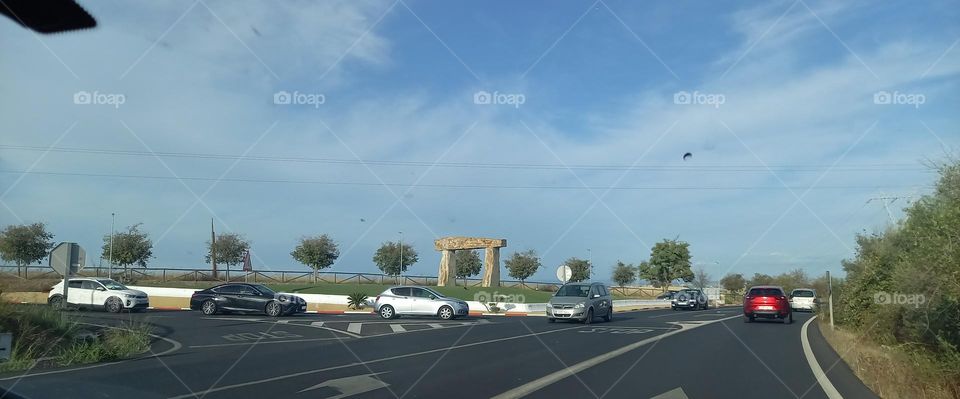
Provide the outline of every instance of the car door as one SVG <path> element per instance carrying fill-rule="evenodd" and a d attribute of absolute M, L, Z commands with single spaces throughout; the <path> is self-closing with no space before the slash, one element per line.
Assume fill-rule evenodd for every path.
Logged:
<path fill-rule="evenodd" d="M 394 297 L 390 302 L 390 305 L 394 307 L 395 311 L 399 314 L 409 314 L 411 311 L 412 298 L 411 300 L 411 287 L 397 287 L 390 290 Z"/>
<path fill-rule="evenodd" d="M 601 297 L 600 306 L 601 310 L 600 314 L 606 315 L 610 310 L 612 306 L 612 299 L 610 294 L 606 286 L 602 285 L 598 285 L 598 289 L 600 292 Z"/>
<path fill-rule="evenodd" d="M 430 292 L 421 288 L 411 287 L 410 306 L 410 313 L 415 314 L 435 314 L 435 302 Z"/>
<path fill-rule="evenodd" d="M 91 290 L 83 288 L 84 280 L 70 280 L 68 283 L 68 303 L 85 307 L 91 305 Z"/>
<path fill-rule="evenodd" d="M 252 287 L 244 285 L 238 285 L 238 293 L 236 299 L 238 308 L 253 311 L 265 311 L 267 302 L 272 299 L 267 297 Z"/>
<path fill-rule="evenodd" d="M 227 309 L 238 309 L 240 304 L 238 298 L 240 290 L 237 285 L 225 285 L 215 289 L 217 297 L 221 300 L 217 302 L 219 307 Z"/>
<path fill-rule="evenodd" d="M 90 303 L 95 306 L 103 306 L 110 295 L 110 293 L 103 285 L 95 281 L 87 280 L 83 282 L 82 288 L 90 290 Z"/>

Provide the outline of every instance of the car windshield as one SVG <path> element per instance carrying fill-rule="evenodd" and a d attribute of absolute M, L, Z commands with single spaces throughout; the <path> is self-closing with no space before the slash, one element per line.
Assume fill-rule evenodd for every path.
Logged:
<path fill-rule="evenodd" d="M 555 296 L 562 297 L 587 297 L 589 293 L 590 286 L 584 285 L 564 285 L 556 292 Z"/>
<path fill-rule="evenodd" d="M 793 296 L 796 297 L 801 297 L 810 298 L 814 297 L 814 295 L 813 291 L 807 290 L 798 290 L 793 292 Z"/>
<path fill-rule="evenodd" d="M 265 295 L 271 296 L 276 294 L 276 292 L 267 287 L 266 286 L 257 284 L 252 286 Z"/>
<path fill-rule="evenodd" d="M 122 284 L 110 279 L 106 279 L 102 280 L 98 280 L 98 282 L 102 284 L 106 289 L 111 290 L 127 290 L 128 288 Z"/>

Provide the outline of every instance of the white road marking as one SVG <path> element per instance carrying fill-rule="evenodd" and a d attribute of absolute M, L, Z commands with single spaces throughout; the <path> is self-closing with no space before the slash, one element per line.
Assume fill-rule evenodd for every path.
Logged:
<path fill-rule="evenodd" d="M 829 399 L 842 399 L 842 397 L 831 382 L 822 369 L 815 357 L 811 348 L 807 335 L 808 326 L 818 317 L 816 315 L 803 324 L 801 331 L 801 342 L 804 354 L 809 366 L 817 381 Z"/>
<path fill-rule="evenodd" d="M 362 324 L 364 323 L 349 323 L 347 329 L 348 332 L 359 335 L 361 332 Z"/>
<path fill-rule="evenodd" d="M 323 327 L 324 323 L 325 322 L 319 321 L 317 322 L 313 322 L 310 324 L 312 327 L 316 327 L 318 328 Z"/>
<path fill-rule="evenodd" d="M 391 385 L 376 377 L 379 374 L 386 374 L 384 373 L 373 373 L 328 380 L 304 389 L 297 393 L 301 393 L 312 390 L 327 387 L 339 391 L 338 395 L 329 397 L 328 399 L 339 399 L 387 387 Z"/>
<path fill-rule="evenodd" d="M 674 389 L 658 395 L 650 398 L 651 399 L 689 399 L 681 387 L 679 387 Z"/>
<path fill-rule="evenodd" d="M 582 371 L 632 351 L 642 346 L 682 332 L 689 331 L 710 324 L 734 318 L 740 316 L 732 316 L 730 317 L 714 320 L 696 325 L 691 325 L 683 324 L 681 329 L 668 332 L 630 344 L 609 352 L 570 366 L 500 394 L 493 397 L 496 399 L 519 398 L 523 397 Z"/>
<path fill-rule="evenodd" d="M 393 332 L 406 332 L 407 330 L 400 324 L 390 324 L 390 327 Z"/>
<path fill-rule="evenodd" d="M 583 328 L 581 325 L 571 327 L 535 333 L 526 334 L 483 341 L 452 346 L 417 352 L 387 357 L 366 361 L 362 363 L 358 362 L 324 368 L 305 371 L 301 372 L 284 374 L 279 376 L 212 388 L 205 391 L 208 394 L 213 392 L 217 392 L 277 381 L 330 371 L 372 364 L 447 351 L 458 349 L 478 346 L 513 340 Z M 170 397 L 167 399 L 177 399 L 196 398 L 195 393 L 190 393 Z"/>

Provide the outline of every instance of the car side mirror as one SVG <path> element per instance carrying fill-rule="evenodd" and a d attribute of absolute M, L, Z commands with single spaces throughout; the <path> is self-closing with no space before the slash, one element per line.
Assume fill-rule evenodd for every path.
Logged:
<path fill-rule="evenodd" d="M 438 298 L 436 296 L 431 294 L 429 297 L 431 300 L 434 300 Z"/>
<path fill-rule="evenodd" d="M 107 290 L 103 287 L 97 287 L 96 290 L 99 291 L 105 291 Z"/>
<path fill-rule="evenodd" d="M 593 298 L 599 298 L 600 296 L 599 294 L 595 294 L 594 293 Z"/>
<path fill-rule="evenodd" d="M 794 294 L 793 296 L 792 294 L 788 296 L 790 298 L 788 299 L 793 299 L 794 298 Z"/>

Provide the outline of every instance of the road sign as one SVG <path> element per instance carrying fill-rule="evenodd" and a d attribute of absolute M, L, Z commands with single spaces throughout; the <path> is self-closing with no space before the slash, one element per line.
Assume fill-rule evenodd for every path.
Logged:
<path fill-rule="evenodd" d="M 69 266 L 70 274 L 74 274 L 85 266 L 85 251 L 82 247 L 75 243 L 69 242 L 61 242 L 51 251 L 49 259 L 49 265 L 60 274 L 65 276 Z"/>
<path fill-rule="evenodd" d="M 569 266 L 565 265 L 558 266 L 558 268 L 556 273 L 557 277 L 561 282 L 565 283 L 569 281 L 572 276 L 572 270 Z"/>

